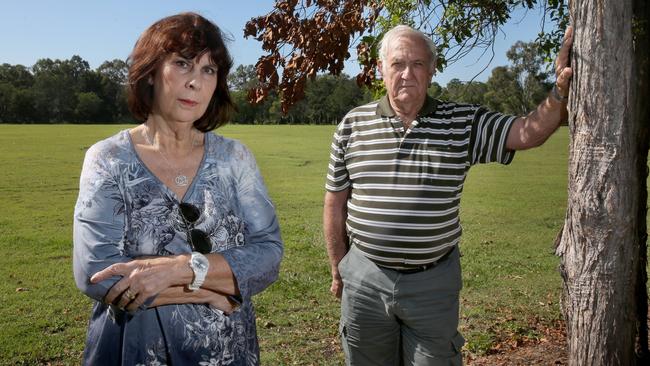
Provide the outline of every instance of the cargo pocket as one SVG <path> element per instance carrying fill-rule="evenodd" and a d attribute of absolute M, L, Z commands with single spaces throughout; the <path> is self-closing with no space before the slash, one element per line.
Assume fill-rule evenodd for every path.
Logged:
<path fill-rule="evenodd" d="M 448 358 L 446 365 L 455 366 L 462 366 L 462 355 L 461 350 L 465 343 L 465 340 L 461 334 L 458 332 L 451 338 L 451 346 L 454 352 L 454 355 Z"/>
<path fill-rule="evenodd" d="M 452 338 L 451 342 L 453 347 L 457 353 L 461 353 L 462 348 L 465 344 L 465 340 L 463 336 L 458 332 Z"/>
<path fill-rule="evenodd" d="M 452 338 L 445 342 L 434 344 L 430 349 L 431 355 L 431 359 L 436 360 L 430 365 L 460 366 L 462 363 L 461 351 L 466 341 L 458 331 Z"/>

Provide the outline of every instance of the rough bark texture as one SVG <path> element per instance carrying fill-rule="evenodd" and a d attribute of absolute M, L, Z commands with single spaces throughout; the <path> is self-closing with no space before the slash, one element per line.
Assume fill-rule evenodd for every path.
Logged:
<path fill-rule="evenodd" d="M 638 143 L 637 148 L 639 156 L 637 163 L 637 171 L 640 180 L 639 195 L 639 207 L 637 215 L 639 221 L 638 236 L 640 241 L 639 254 L 640 258 L 636 292 L 637 298 L 637 340 L 635 348 L 639 365 L 650 365 L 650 356 L 648 340 L 648 302 L 647 279 L 647 202 L 648 152 L 650 145 L 650 104 L 647 99 L 650 95 L 650 3 L 646 0 L 634 0 L 633 11 L 633 18 L 635 25 L 635 30 L 633 30 L 635 59 L 635 72 L 637 76 L 637 102 L 635 107 L 637 119 L 639 124 Z"/>
<path fill-rule="evenodd" d="M 567 214 L 557 253 L 562 256 L 560 270 L 564 279 L 563 311 L 566 318 L 570 365 L 627 365 L 642 364 L 641 358 L 647 355 L 646 233 L 646 206 L 648 98 L 647 75 L 647 0 L 572 0 L 570 10 L 575 31 L 572 64 L 574 72 L 569 104 L 569 125 L 571 132 L 569 164 L 569 188 Z M 639 14 L 646 22 L 646 29 L 641 38 L 632 30 Z"/>

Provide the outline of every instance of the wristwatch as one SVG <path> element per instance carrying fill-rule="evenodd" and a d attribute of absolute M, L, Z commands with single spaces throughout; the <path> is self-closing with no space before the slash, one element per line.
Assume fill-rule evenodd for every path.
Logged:
<path fill-rule="evenodd" d="M 189 265 L 194 273 L 194 277 L 192 282 L 188 285 L 188 289 L 192 291 L 198 290 L 204 282 L 206 276 L 208 272 L 209 266 L 209 262 L 207 258 L 202 254 L 198 252 L 192 252 L 191 257 L 189 261 Z"/>

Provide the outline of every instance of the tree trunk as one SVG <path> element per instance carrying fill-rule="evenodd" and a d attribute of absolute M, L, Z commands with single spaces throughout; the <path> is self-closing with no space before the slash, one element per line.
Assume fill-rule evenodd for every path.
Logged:
<path fill-rule="evenodd" d="M 569 105 L 570 148 L 567 215 L 556 253 L 562 256 L 560 270 L 564 280 L 563 309 L 567 325 L 569 365 L 625 365 L 646 364 L 648 351 L 647 337 L 646 244 L 648 125 L 650 97 L 648 93 L 648 53 L 650 49 L 648 42 L 649 22 L 647 0 L 571 0 L 570 9 L 575 32 L 572 58 L 573 76 Z"/>

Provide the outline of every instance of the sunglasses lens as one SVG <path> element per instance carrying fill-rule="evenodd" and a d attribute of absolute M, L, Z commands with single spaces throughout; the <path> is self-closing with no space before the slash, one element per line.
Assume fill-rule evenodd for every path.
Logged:
<path fill-rule="evenodd" d="M 197 229 L 190 230 L 191 240 L 194 246 L 194 249 L 200 253 L 207 254 L 211 252 L 212 246 L 209 238 L 205 232 L 201 230 Z"/>
<path fill-rule="evenodd" d="M 179 210 L 184 219 L 189 222 L 192 223 L 196 222 L 199 218 L 201 213 L 199 209 L 195 206 L 188 203 L 180 203 L 179 206 Z"/>

